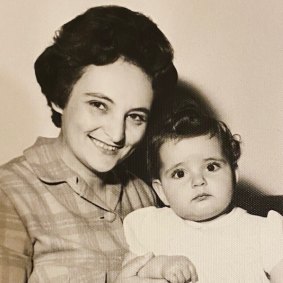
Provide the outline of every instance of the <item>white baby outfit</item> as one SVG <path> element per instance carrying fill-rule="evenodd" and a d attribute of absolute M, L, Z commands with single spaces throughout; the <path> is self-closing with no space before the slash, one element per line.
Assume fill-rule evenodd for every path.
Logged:
<path fill-rule="evenodd" d="M 266 218 L 252 215 L 240 208 L 234 208 L 230 213 L 212 221 L 200 223 L 184 220 L 176 215 L 170 208 L 163 208 L 149 207 L 134 211 L 125 218 L 124 223 L 124 228 L 127 241 L 131 252 L 140 255 L 144 254 L 148 252 L 152 252 L 156 255 L 181 255 L 186 256 L 195 264 L 199 279 L 199 283 L 259 283 L 269 282 L 265 273 L 269 273 L 272 269 L 283 257 L 283 241 L 282 216 L 278 213 L 271 210 Z"/>

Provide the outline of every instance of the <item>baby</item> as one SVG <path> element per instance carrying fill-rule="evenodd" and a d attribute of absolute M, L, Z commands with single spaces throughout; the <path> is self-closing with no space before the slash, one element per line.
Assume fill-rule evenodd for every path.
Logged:
<path fill-rule="evenodd" d="M 138 273 L 141 277 L 162 278 L 172 283 L 192 282 L 211 283 L 237 283 L 283 282 L 283 242 L 282 215 L 271 210 L 266 218 L 249 214 L 244 210 L 233 205 L 233 191 L 238 179 L 237 162 L 240 155 L 240 144 L 238 136 L 233 136 L 225 124 L 212 118 L 198 114 L 188 108 L 178 111 L 162 123 L 162 127 L 157 127 L 151 133 L 149 146 L 150 166 L 153 187 L 160 198 L 166 206 L 162 208 L 150 207 L 137 210 L 127 216 L 124 222 L 125 235 L 131 252 L 131 258 L 140 255 L 151 252 L 155 255 Z"/>

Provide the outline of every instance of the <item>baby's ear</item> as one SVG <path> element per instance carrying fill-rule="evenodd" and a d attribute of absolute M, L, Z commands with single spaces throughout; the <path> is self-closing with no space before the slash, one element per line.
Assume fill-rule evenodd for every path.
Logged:
<path fill-rule="evenodd" d="M 60 114 L 64 113 L 63 112 L 63 109 L 59 107 L 59 106 L 52 102 L 51 101 L 51 106 L 54 111 Z"/>
<path fill-rule="evenodd" d="M 152 186 L 154 189 L 156 193 L 161 200 L 165 205 L 169 206 L 169 203 L 165 194 L 164 195 L 164 191 L 161 183 L 160 180 L 156 179 L 155 178 L 152 182 Z"/>

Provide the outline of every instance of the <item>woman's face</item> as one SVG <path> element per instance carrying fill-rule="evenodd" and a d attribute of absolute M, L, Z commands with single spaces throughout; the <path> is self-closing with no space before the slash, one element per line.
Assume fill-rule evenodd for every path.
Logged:
<path fill-rule="evenodd" d="M 63 143 L 62 154 L 64 161 L 79 170 L 86 168 L 93 172 L 107 172 L 124 159 L 133 151 L 144 135 L 153 98 L 153 92 L 150 79 L 140 68 L 132 64 L 120 59 L 110 65 L 99 66 L 91 65 L 86 68 L 84 73 L 74 86 L 68 102 L 66 106 L 62 111 L 62 122 L 61 135 Z"/>

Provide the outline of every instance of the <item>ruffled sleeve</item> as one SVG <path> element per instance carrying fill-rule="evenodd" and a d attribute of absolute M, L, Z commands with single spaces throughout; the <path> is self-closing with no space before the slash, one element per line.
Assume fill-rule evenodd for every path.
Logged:
<path fill-rule="evenodd" d="M 280 262 L 283 258 L 283 219 L 282 215 L 274 211 L 269 211 L 268 215 L 263 224 L 261 228 L 261 237 L 262 257 L 264 269 L 269 274 L 273 267 Z"/>
<path fill-rule="evenodd" d="M 151 229 L 147 224 L 151 221 L 147 221 L 150 216 L 155 209 L 155 207 L 148 207 L 146 208 L 139 209 L 127 215 L 123 222 L 125 236 L 129 247 L 129 250 L 133 253 L 137 255 L 142 255 L 148 253 L 150 251 L 146 242 L 148 238 L 148 233 L 150 233 Z M 154 221 L 152 221 L 152 225 L 154 225 Z"/>

